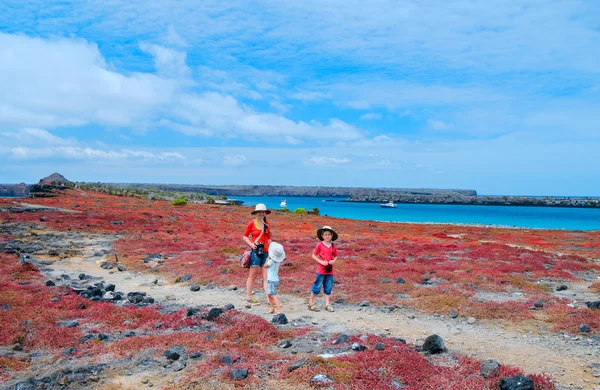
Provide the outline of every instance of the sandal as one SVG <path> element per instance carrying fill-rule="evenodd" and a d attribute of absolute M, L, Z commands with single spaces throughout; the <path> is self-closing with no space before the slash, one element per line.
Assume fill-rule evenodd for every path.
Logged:
<path fill-rule="evenodd" d="M 245 300 L 247 303 L 256 303 L 258 302 L 256 298 L 253 297 Z"/>
<path fill-rule="evenodd" d="M 274 314 L 275 310 L 274 308 L 269 308 L 267 312 L 269 314 Z"/>
<path fill-rule="evenodd" d="M 315 304 L 310 305 L 309 303 L 308 308 L 309 310 L 317 312 L 320 311 L 320 308 Z"/>
<path fill-rule="evenodd" d="M 329 305 L 328 305 L 324 308 L 329 312 L 334 312 L 335 310 Z"/>

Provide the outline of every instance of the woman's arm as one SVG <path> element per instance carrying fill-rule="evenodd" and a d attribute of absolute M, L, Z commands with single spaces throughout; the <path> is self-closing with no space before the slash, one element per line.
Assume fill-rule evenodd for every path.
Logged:
<path fill-rule="evenodd" d="M 243 237 L 243 241 L 252 249 L 256 249 L 256 245 L 249 239 L 249 237 L 244 235 Z"/>

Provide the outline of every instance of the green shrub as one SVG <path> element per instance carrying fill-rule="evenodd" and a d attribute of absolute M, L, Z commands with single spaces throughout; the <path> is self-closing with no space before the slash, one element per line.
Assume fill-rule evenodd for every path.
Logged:
<path fill-rule="evenodd" d="M 285 207 L 283 208 L 282 208 L 278 211 L 285 212 L 290 212 L 289 208 Z"/>
<path fill-rule="evenodd" d="M 214 204 L 216 203 L 213 197 L 212 196 L 208 196 L 207 199 L 206 203 L 209 204 Z"/>
<path fill-rule="evenodd" d="M 294 213 L 299 214 L 306 214 L 306 209 L 304 208 L 296 208 L 294 211 Z"/>
<path fill-rule="evenodd" d="M 320 211 L 319 208 L 315 208 L 317 207 L 313 208 L 311 213 L 316 215 L 320 215 Z"/>
<path fill-rule="evenodd" d="M 176 198 L 178 199 L 174 199 L 172 203 L 174 206 L 178 206 L 187 205 L 188 201 L 186 199 L 182 198 Z"/>

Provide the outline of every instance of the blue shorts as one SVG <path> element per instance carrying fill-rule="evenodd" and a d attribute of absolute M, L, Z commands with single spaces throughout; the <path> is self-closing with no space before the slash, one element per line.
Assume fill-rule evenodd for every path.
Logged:
<path fill-rule="evenodd" d="M 332 288 L 334 280 L 333 275 L 325 275 L 316 273 L 316 278 L 311 291 L 313 294 L 318 295 L 321 290 L 321 286 L 323 286 L 324 294 L 327 295 L 331 295 Z"/>
<path fill-rule="evenodd" d="M 258 256 L 255 252 L 255 250 L 252 250 L 250 258 L 250 267 L 263 267 L 266 262 L 268 255 L 269 254 L 265 252 L 262 256 Z"/>
<path fill-rule="evenodd" d="M 277 293 L 277 288 L 279 284 L 279 282 L 272 281 L 268 281 L 267 292 L 268 295 L 276 295 Z"/>

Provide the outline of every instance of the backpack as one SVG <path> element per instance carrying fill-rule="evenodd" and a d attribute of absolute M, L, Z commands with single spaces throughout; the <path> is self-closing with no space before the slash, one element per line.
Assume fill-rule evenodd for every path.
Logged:
<path fill-rule="evenodd" d="M 244 268 L 250 268 L 250 259 L 252 250 L 250 249 L 246 249 L 246 250 L 242 255 L 240 259 L 240 266 L 242 266 Z"/>

